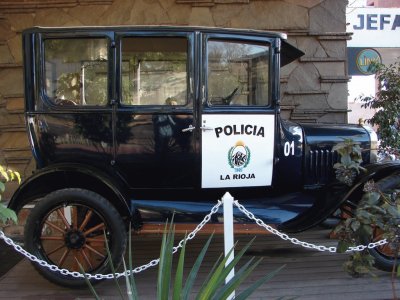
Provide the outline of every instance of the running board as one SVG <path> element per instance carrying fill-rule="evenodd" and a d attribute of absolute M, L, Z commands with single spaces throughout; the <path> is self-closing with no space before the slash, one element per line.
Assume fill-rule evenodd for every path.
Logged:
<path fill-rule="evenodd" d="M 244 224 L 234 224 L 234 234 L 245 235 L 266 235 L 270 234 L 270 232 L 256 224 Z M 146 222 L 140 229 L 135 231 L 134 234 L 163 234 L 165 227 L 165 223 L 154 223 L 150 224 Z M 222 234 L 224 233 L 224 224 L 205 224 L 204 226 L 197 234 Z M 192 232 L 196 228 L 197 224 L 188 223 L 184 224 L 180 223 L 178 224 L 174 224 L 176 234 L 183 234 Z"/>

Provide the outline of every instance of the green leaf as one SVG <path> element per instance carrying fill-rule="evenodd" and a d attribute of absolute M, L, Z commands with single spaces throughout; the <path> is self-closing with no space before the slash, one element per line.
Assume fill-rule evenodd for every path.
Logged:
<path fill-rule="evenodd" d="M 0 204 L 0 222 L 6 223 L 5 222 L 9 221 L 7 220 L 11 220 L 15 223 L 17 223 L 18 219 L 16 213 L 12 210 L 8 208 L 1 203 Z"/>
<path fill-rule="evenodd" d="M 90 281 L 85 275 L 85 272 L 82 266 L 76 258 L 75 258 L 78 265 L 80 269 L 81 274 L 85 276 L 84 277 L 86 283 L 89 287 L 89 289 L 96 300 L 100 300 L 101 299 L 96 292 L 96 291 Z"/>
<path fill-rule="evenodd" d="M 128 276 L 123 276 L 125 277 L 126 291 L 127 295 L 129 300 L 133 300 L 134 299 L 133 297 L 133 293 L 131 287 L 130 280 Z M 126 273 L 127 269 L 124 257 L 122 257 L 123 266 Z"/>
<path fill-rule="evenodd" d="M 161 269 L 162 270 L 164 269 L 163 265 L 165 262 L 164 256 L 166 251 L 165 248 L 166 248 L 167 232 L 166 234 L 167 229 L 167 225 L 166 223 L 164 230 L 164 234 L 163 232 L 161 247 L 160 254 L 159 267 L 157 283 L 157 299 L 161 299 L 162 298 L 161 296 L 163 292 L 162 290 L 163 288 L 163 282 Z M 164 275 L 167 276 L 168 276 L 168 274 Z"/>
<path fill-rule="evenodd" d="M 9 175 L 10 181 L 13 181 L 15 178 L 14 172 L 11 170 L 7 170 L 7 171 Z"/>
<path fill-rule="evenodd" d="M 351 228 L 353 231 L 357 231 L 361 225 L 361 223 L 359 221 L 355 220 L 355 221 L 351 223 Z"/>
<path fill-rule="evenodd" d="M 372 236 L 373 232 L 373 230 L 371 226 L 369 225 L 365 225 L 363 224 L 359 229 L 357 232 L 358 236 L 362 239 L 368 239 Z"/>
<path fill-rule="evenodd" d="M 339 253 L 345 253 L 348 248 L 352 246 L 353 246 L 353 244 L 343 240 L 340 240 L 338 243 L 337 249 L 336 252 Z"/>
<path fill-rule="evenodd" d="M 333 233 L 334 234 L 336 235 L 345 230 L 346 226 L 345 228 L 344 222 L 341 222 L 334 228 Z"/>
<path fill-rule="evenodd" d="M 253 238 L 249 243 L 245 245 L 245 246 L 234 258 L 225 268 L 225 264 L 229 258 L 234 249 L 232 248 L 221 262 L 219 266 L 216 269 L 214 273 L 211 277 L 210 280 L 204 288 L 200 291 L 197 299 L 202 299 L 206 300 L 210 299 L 211 295 L 215 292 L 225 279 L 247 250 L 253 242 L 255 238 Z"/>
<path fill-rule="evenodd" d="M 209 272 L 208 273 L 199 290 L 200 291 L 204 290 L 205 287 L 208 283 L 215 272 L 215 271 L 220 264 L 223 258 L 225 257 L 223 253 L 220 254 L 220 255 Z"/>
<path fill-rule="evenodd" d="M 9 179 L 12 181 L 16 179 L 14 178 L 17 178 L 19 185 L 21 182 L 21 177 L 19 172 L 11 170 L 8 170 L 8 174 L 9 173 L 11 178 Z"/>
<path fill-rule="evenodd" d="M 157 299 L 160 300 L 168 299 L 169 295 L 171 279 L 172 267 L 172 253 L 175 231 L 173 226 L 173 222 L 172 220 L 169 227 L 167 231 L 168 224 L 167 223 L 164 231 L 161 249 L 160 255 L 160 259 L 158 273 Z"/>
<path fill-rule="evenodd" d="M 333 166 L 333 168 L 337 169 L 338 168 L 342 167 L 342 164 L 340 163 L 335 163 Z"/>
<path fill-rule="evenodd" d="M 198 293 L 196 299 L 199 299 L 208 300 L 212 294 L 220 285 L 225 279 L 226 278 L 222 276 L 222 273 L 225 268 L 225 264 L 228 259 L 230 255 L 234 250 L 234 248 L 232 248 L 222 260 L 220 260 L 218 265 L 214 267 L 213 268 L 213 273 L 207 278 L 207 282 L 204 284 Z"/>
<path fill-rule="evenodd" d="M 398 217 L 398 212 L 397 207 L 392 206 L 390 205 L 387 209 L 387 211 L 390 215 L 394 217 Z"/>
<path fill-rule="evenodd" d="M 9 178 L 7 172 L 4 167 L 3 168 L 0 164 L 0 175 L 7 181 L 9 181 Z"/>
<path fill-rule="evenodd" d="M 351 160 L 350 156 L 344 155 L 342 155 L 341 158 L 341 163 L 346 166 L 350 165 L 351 164 Z"/>
<path fill-rule="evenodd" d="M 188 276 L 184 287 L 182 291 L 182 299 L 188 299 L 190 295 L 190 292 L 197 276 L 199 268 L 200 268 L 201 264 L 210 244 L 214 234 L 211 234 L 206 243 L 203 247 L 196 260 Z M 209 276 L 214 273 L 214 269 L 213 268 L 209 274 Z"/>
<path fill-rule="evenodd" d="M 391 214 L 392 217 L 397 218 L 398 218 L 399 215 L 398 214 L 397 207 L 396 209 L 393 205 L 391 212 L 387 211 L 388 210 L 383 207 L 378 206 L 374 206 L 371 208 L 374 215 L 378 217 L 387 215 L 388 213 Z"/>
<path fill-rule="evenodd" d="M 128 260 L 129 270 L 131 270 L 131 272 L 129 278 L 130 289 L 132 293 L 132 297 L 133 299 L 137 299 L 139 298 L 138 295 L 137 287 L 136 286 L 133 271 L 132 273 L 133 267 L 132 258 L 133 254 L 132 249 L 132 240 L 131 242 L 132 237 L 131 222 L 129 225 L 128 245 Z"/>
<path fill-rule="evenodd" d="M 285 267 L 287 265 L 284 265 L 279 268 L 271 272 L 265 276 L 254 283 L 246 289 L 241 293 L 235 297 L 235 300 L 244 300 L 248 298 L 255 290 L 263 284 L 271 279 Z"/>
<path fill-rule="evenodd" d="M 384 228 L 385 227 L 385 223 L 380 219 L 377 219 L 376 222 L 376 226 L 379 228 Z"/>
<path fill-rule="evenodd" d="M 252 261 L 253 263 L 254 257 L 253 257 L 244 264 L 235 274 L 229 281 L 229 282 L 224 285 L 215 293 L 211 299 L 213 300 L 224 299 L 228 298 L 229 294 L 230 296 L 240 284 L 254 269 L 261 261 L 263 259 L 261 258 L 252 265 L 251 266 Z"/>
<path fill-rule="evenodd" d="M 365 224 L 369 224 L 372 222 L 370 222 L 373 216 L 372 214 L 365 210 L 357 210 L 357 214 L 356 212 L 357 217 L 360 221 L 361 223 Z"/>
<path fill-rule="evenodd" d="M 369 205 L 377 205 L 380 201 L 380 199 L 381 195 L 379 193 L 375 192 L 369 192 L 364 194 L 362 201 Z"/>
<path fill-rule="evenodd" d="M 229 282 L 222 287 L 212 298 L 214 300 L 221 299 L 225 299 L 229 297 L 238 287 L 254 270 L 259 264 L 262 260 L 262 258 L 258 259 L 255 263 L 251 264 L 255 257 L 253 257 L 243 266 L 240 269 Z M 254 286 L 249 288 L 245 291 L 247 296 L 254 292 L 256 288 L 268 279 L 272 278 L 275 274 L 275 272 L 270 273 L 272 274 L 268 274 L 262 278 L 260 282 Z M 237 299 L 237 297 L 234 298 Z"/>
<path fill-rule="evenodd" d="M 0 180 L 2 176 L 6 181 L 7 182 L 11 180 L 11 181 L 16 179 L 17 177 L 19 185 L 21 182 L 21 177 L 19 172 L 9 169 L 7 169 L 0 165 Z"/>
<path fill-rule="evenodd" d="M 368 274 L 370 272 L 370 268 L 367 266 L 360 264 L 355 267 L 355 271 L 360 274 Z"/>
<path fill-rule="evenodd" d="M 108 242 L 107 237 L 105 232 L 103 232 L 104 237 L 106 245 L 106 248 L 107 254 L 109 258 L 109 263 L 113 276 L 114 274 L 113 278 L 116 285 L 121 298 L 122 299 L 124 299 L 123 296 L 122 290 L 116 277 L 116 273 L 114 264 L 112 260 L 111 252 L 110 251 Z"/>
<path fill-rule="evenodd" d="M 5 185 L 1 180 L 0 183 L 0 192 L 3 193 L 4 193 L 5 189 Z"/>
<path fill-rule="evenodd" d="M 18 180 L 18 184 L 21 184 L 21 176 L 19 172 L 15 172 L 15 174 Z"/>
<path fill-rule="evenodd" d="M 185 254 L 186 246 L 186 235 L 185 233 L 184 242 L 182 248 L 180 252 L 179 259 L 176 271 L 174 284 L 173 293 L 173 299 L 176 300 L 180 300 L 181 298 L 182 287 L 184 267 Z"/>

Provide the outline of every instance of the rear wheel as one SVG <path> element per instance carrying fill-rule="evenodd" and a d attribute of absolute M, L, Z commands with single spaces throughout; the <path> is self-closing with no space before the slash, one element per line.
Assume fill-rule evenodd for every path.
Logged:
<path fill-rule="evenodd" d="M 387 244 L 373 248 L 368 250 L 370 254 L 374 257 L 375 261 L 374 266 L 380 270 L 389 271 L 393 271 L 393 266 L 395 262 L 398 255 L 395 250 L 395 245 L 388 243 Z M 400 174 L 394 174 L 376 182 L 382 192 L 386 194 L 390 194 L 396 190 L 400 190 Z M 373 230 L 373 236 L 371 241 L 364 241 L 367 242 L 376 242 L 383 239 L 384 231 L 380 228 L 376 226 Z M 397 261 L 397 265 L 400 265 L 399 258 Z"/>
<path fill-rule="evenodd" d="M 82 189 L 64 189 L 49 194 L 33 208 L 27 220 L 25 231 L 25 248 L 40 259 L 64 269 L 81 272 L 81 266 L 86 273 L 100 273 L 105 274 L 110 272 L 110 259 L 116 267 L 120 262 L 126 246 L 126 229 L 118 212 L 105 198 L 93 192 Z M 73 277 L 69 275 L 65 276 L 34 263 L 35 268 L 47 279 L 57 284 L 69 287 L 78 287 L 85 286 L 85 279 Z M 107 243 L 110 250 L 111 258 L 107 253 Z"/>

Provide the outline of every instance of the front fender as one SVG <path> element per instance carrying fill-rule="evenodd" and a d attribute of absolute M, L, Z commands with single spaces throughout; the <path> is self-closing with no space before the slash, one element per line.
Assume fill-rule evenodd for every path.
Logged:
<path fill-rule="evenodd" d="M 315 226 L 322 222 L 336 211 L 344 202 L 349 201 L 356 203 L 360 200 L 363 194 L 363 188 L 365 183 L 370 180 L 378 181 L 379 180 L 400 171 L 400 162 L 394 161 L 381 163 L 376 163 L 365 166 L 367 170 L 359 175 L 355 184 L 349 188 L 343 184 L 335 183 L 324 187 L 320 192 L 314 205 L 304 213 L 289 221 L 282 224 L 280 228 L 288 232 L 300 232 Z"/>
<path fill-rule="evenodd" d="M 121 214 L 126 215 L 130 213 L 130 207 L 128 203 L 127 190 L 126 186 L 122 180 L 116 180 L 103 171 L 92 167 L 80 164 L 59 164 L 41 169 L 28 178 L 21 184 L 13 195 L 9 203 L 8 207 L 18 212 L 26 204 L 36 199 L 40 198 L 53 191 L 65 188 L 81 188 L 93 191 L 101 195 L 110 201 L 118 209 Z"/>
<path fill-rule="evenodd" d="M 383 178 L 393 174 L 400 171 L 400 161 L 390 161 L 388 162 L 376 163 L 365 166 L 367 170 L 366 172 L 362 172 L 358 177 L 356 182 L 343 198 L 341 202 L 342 203 L 345 201 L 350 200 L 356 203 L 360 200 L 363 193 L 363 188 L 365 183 L 370 180 L 374 180 L 375 182 Z"/>

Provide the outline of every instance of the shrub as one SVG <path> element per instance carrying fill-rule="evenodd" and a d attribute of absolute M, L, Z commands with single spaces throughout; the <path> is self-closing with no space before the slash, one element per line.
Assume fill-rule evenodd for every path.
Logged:
<path fill-rule="evenodd" d="M 372 64 L 370 68 L 373 70 L 379 83 L 379 90 L 375 96 L 363 96 L 357 97 L 365 104 L 361 105 L 365 108 L 375 109 L 377 111 L 372 118 L 367 120 L 371 124 L 377 126 L 377 133 L 381 142 L 380 147 L 383 149 L 389 149 L 397 153 L 398 149 L 400 149 L 400 98 L 400 61 L 398 61 L 393 64 L 386 66 L 382 64 Z"/>
<path fill-rule="evenodd" d="M 4 193 L 5 189 L 5 183 L 11 181 L 17 180 L 19 184 L 21 182 L 21 178 L 19 173 L 10 169 L 8 169 L 0 165 L 0 202 L 2 199 L 2 194 Z M 3 224 L 10 220 L 14 222 L 17 222 L 17 217 L 14 211 L 10 209 L 9 209 L 2 203 L 0 203 L 0 224 L 3 223 Z"/>

